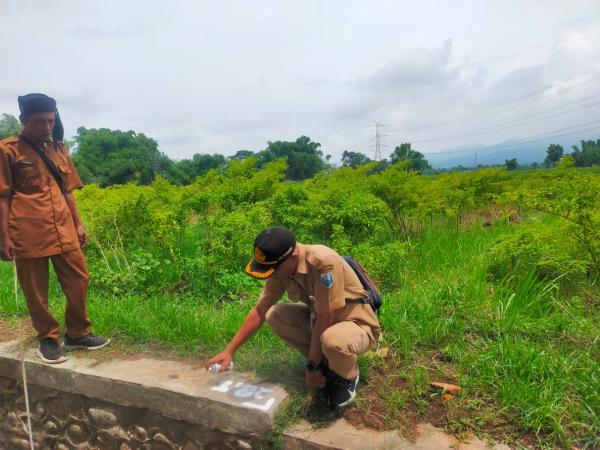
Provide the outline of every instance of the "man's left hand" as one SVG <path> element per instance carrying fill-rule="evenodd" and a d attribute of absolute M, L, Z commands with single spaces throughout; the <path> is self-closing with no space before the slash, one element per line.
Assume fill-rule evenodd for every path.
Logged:
<path fill-rule="evenodd" d="M 324 388 L 326 383 L 326 378 L 320 370 L 316 371 L 312 371 L 306 370 L 305 378 L 307 391 L 312 391 L 312 390 Z"/>
<path fill-rule="evenodd" d="M 77 225 L 76 230 L 80 244 L 81 248 L 83 248 L 87 245 L 88 241 L 88 237 L 82 225 Z"/>

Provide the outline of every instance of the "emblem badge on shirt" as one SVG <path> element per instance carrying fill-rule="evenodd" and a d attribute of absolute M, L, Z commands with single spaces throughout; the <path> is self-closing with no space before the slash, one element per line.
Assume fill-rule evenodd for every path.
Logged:
<path fill-rule="evenodd" d="M 330 288 L 333 286 L 334 282 L 334 277 L 332 272 L 329 272 L 321 274 L 321 283 L 323 287 Z"/>

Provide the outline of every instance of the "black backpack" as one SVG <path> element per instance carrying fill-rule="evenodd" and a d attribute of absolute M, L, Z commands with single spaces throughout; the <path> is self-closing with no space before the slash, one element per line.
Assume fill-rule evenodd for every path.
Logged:
<path fill-rule="evenodd" d="M 358 277 L 363 287 L 368 294 L 368 299 L 363 299 L 355 301 L 351 300 L 346 303 L 369 303 L 374 311 L 378 314 L 383 302 L 380 291 L 364 269 L 352 256 L 343 256 L 343 258 L 351 267 Z"/>

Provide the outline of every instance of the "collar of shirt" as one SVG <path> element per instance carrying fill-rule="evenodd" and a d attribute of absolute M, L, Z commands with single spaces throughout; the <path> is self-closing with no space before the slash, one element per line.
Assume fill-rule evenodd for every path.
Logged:
<path fill-rule="evenodd" d="M 53 143 L 53 139 L 50 135 L 49 137 L 44 140 L 44 141 L 40 143 L 42 145 L 40 145 L 42 149 L 47 150 L 48 147 L 53 148 L 54 148 Z M 21 132 L 20 136 L 22 136 L 31 141 L 35 143 L 35 140 L 26 135 L 25 133 Z"/>

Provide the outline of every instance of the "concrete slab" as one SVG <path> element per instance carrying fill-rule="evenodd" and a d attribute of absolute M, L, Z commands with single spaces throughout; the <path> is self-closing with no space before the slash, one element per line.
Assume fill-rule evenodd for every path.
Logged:
<path fill-rule="evenodd" d="M 423 424 L 418 426 L 417 438 L 414 442 L 402 437 L 398 431 L 391 431 L 379 432 L 367 429 L 357 429 L 343 419 L 340 419 L 326 428 L 312 428 L 309 423 L 303 422 L 284 433 L 284 450 L 291 450 L 425 450 L 441 450 L 445 449 L 462 450 L 511 450 L 508 446 L 501 444 L 490 446 L 475 437 L 466 442 L 462 442 L 429 424 Z"/>
<path fill-rule="evenodd" d="M 114 360 L 98 362 L 90 358 L 91 354 L 81 352 L 72 353 L 68 361 L 57 365 L 43 364 L 36 355 L 34 348 L 26 348 L 24 356 L 28 382 L 62 391 L 102 400 L 125 406 L 133 406 L 150 410 L 166 417 L 198 424 L 208 428 L 234 434 L 252 436 L 263 435 L 271 430 L 273 417 L 278 407 L 287 396 L 286 392 L 277 385 L 257 383 L 235 373 L 214 374 L 179 361 L 167 361 L 148 358 L 133 360 Z M 20 380 L 20 340 L 0 344 L 0 376 Z"/>
<path fill-rule="evenodd" d="M 165 417 L 183 421 L 232 435 L 259 438 L 272 430 L 274 416 L 287 394 L 280 386 L 255 382 L 237 373 L 212 374 L 203 369 L 182 361 L 145 358 L 98 361 L 92 359 L 93 353 L 78 352 L 71 354 L 67 362 L 57 365 L 48 365 L 41 362 L 35 354 L 35 349 L 29 345 L 24 354 L 28 383 L 119 405 L 142 408 Z M 341 419 L 326 428 L 315 429 L 308 422 L 301 422 L 284 432 L 284 448 L 291 450 L 369 450 L 373 449 L 422 450 L 452 449 L 457 450 L 509 450 L 508 446 L 497 444 L 490 446 L 476 438 L 464 443 L 429 424 L 419 425 L 415 442 L 409 440 L 396 431 L 379 432 L 367 429 L 358 429 Z M 0 377 L 21 380 L 21 341 L 0 342 Z"/>

